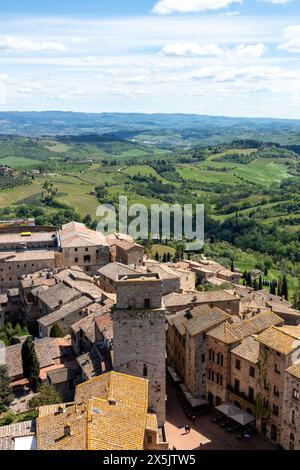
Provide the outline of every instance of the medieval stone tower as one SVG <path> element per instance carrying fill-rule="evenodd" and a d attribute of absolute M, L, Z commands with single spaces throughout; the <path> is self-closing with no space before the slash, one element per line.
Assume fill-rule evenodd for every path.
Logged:
<path fill-rule="evenodd" d="M 162 426 L 165 421 L 165 395 L 166 391 L 165 374 L 165 348 L 166 344 L 165 335 L 165 312 L 162 301 L 162 282 L 158 274 L 131 275 L 120 276 L 117 285 L 117 303 L 113 312 L 114 348 L 114 369 L 127 374 L 145 378 L 149 380 L 149 406 L 157 415 L 158 425 Z"/>

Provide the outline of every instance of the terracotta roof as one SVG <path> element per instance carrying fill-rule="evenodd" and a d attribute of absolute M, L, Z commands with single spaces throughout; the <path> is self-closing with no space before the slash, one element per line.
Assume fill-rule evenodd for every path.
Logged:
<path fill-rule="evenodd" d="M 61 367 L 61 368 L 51 371 L 48 372 L 47 375 L 51 384 L 52 385 L 64 383 L 69 381 L 73 379 L 75 376 L 74 370 L 66 367 Z"/>
<path fill-rule="evenodd" d="M 27 251 L 21 252 L 10 252 L 0 253 L 0 262 L 21 262 L 25 261 L 31 262 L 29 261 L 44 260 L 53 260 L 54 262 L 55 256 L 55 251 L 47 250 L 49 251 L 28 250 Z"/>
<path fill-rule="evenodd" d="M 208 335 L 213 337 L 227 344 L 231 344 L 246 337 L 254 334 L 258 334 L 273 325 L 278 325 L 282 324 L 282 319 L 272 312 L 267 311 L 256 315 L 249 319 L 244 320 L 238 323 L 231 324 L 231 325 L 227 323 L 209 332 Z"/>
<path fill-rule="evenodd" d="M 81 267 L 77 266 L 72 266 L 72 267 L 64 269 L 56 273 L 55 273 L 54 277 L 58 280 L 63 281 L 70 278 L 74 280 L 91 281 L 94 279 L 85 273 Z"/>
<path fill-rule="evenodd" d="M 23 231 L 18 233 L 10 232 L 12 233 L 0 233 L 0 245 L 9 243 L 10 244 L 18 244 L 30 242 L 31 243 L 40 242 L 44 242 L 48 243 L 53 241 L 57 234 L 55 231 L 43 232 L 38 232 L 27 230 L 26 231 L 28 234 L 30 231 L 30 235 L 26 236 L 22 236 Z"/>
<path fill-rule="evenodd" d="M 24 421 L 26 422 L 15 423 L 5 426 L 0 427 L 0 450 L 15 450 L 15 439 L 17 438 L 34 436 L 36 431 L 35 421 Z"/>
<path fill-rule="evenodd" d="M 286 326 L 284 327 L 272 327 L 260 334 L 257 338 L 258 341 L 266 346 L 279 352 L 283 354 L 288 354 L 296 349 L 300 348 L 300 327 Z"/>
<path fill-rule="evenodd" d="M 61 230 L 59 230 L 59 237 L 62 248 L 85 247 L 107 246 L 107 243 L 103 234 L 87 228 L 85 225 L 77 222 L 70 222 L 70 223 L 63 225 Z"/>
<path fill-rule="evenodd" d="M 67 316 L 75 312 L 83 309 L 93 302 L 91 299 L 85 296 L 81 296 L 81 297 L 65 305 L 61 308 L 39 319 L 38 318 L 38 323 L 46 327 L 58 322 Z"/>
<path fill-rule="evenodd" d="M 249 336 L 245 338 L 244 338 L 240 344 L 231 350 L 231 354 L 232 353 L 246 360 L 255 364 L 258 363 L 259 355 L 259 343 L 253 336 Z"/>
<path fill-rule="evenodd" d="M 37 296 L 50 310 L 54 310 L 58 308 L 62 301 L 64 305 L 65 304 L 76 298 L 80 297 L 80 293 L 76 289 L 68 287 L 63 283 L 61 282 L 49 288 L 41 290 L 37 295 Z"/>
<path fill-rule="evenodd" d="M 196 307 L 179 312 L 175 315 L 167 318 L 168 322 L 176 327 L 180 334 L 184 335 L 186 330 L 192 336 L 196 335 L 202 332 L 207 331 L 223 321 L 228 320 L 231 318 L 227 313 L 220 309 L 216 307 L 211 308 L 207 305 L 203 305 Z"/>
<path fill-rule="evenodd" d="M 102 373 L 101 359 L 99 354 L 96 348 L 93 348 L 92 350 L 76 358 L 76 360 L 79 366 L 82 370 L 86 378 L 89 379 L 98 376 Z"/>
<path fill-rule="evenodd" d="M 166 265 L 159 264 L 161 265 L 150 266 L 147 268 L 148 272 L 157 273 L 159 274 L 162 279 L 179 279 L 179 275 L 176 273 L 177 272 Z"/>
<path fill-rule="evenodd" d="M 300 364 L 293 364 L 293 365 L 289 367 L 286 371 L 295 377 L 300 380 Z"/>
<path fill-rule="evenodd" d="M 222 290 L 221 291 L 203 292 L 189 292 L 180 294 L 178 293 L 171 293 L 163 297 L 165 307 L 168 308 L 168 307 L 185 306 L 194 303 L 205 303 L 221 301 L 228 301 L 235 300 L 236 302 L 239 298 L 226 291 Z"/>
<path fill-rule="evenodd" d="M 54 360 L 59 358 L 66 353 L 66 348 L 60 346 L 58 341 L 54 338 L 45 338 L 41 339 L 34 340 L 35 349 L 41 368 L 44 368 L 55 364 Z M 17 345 L 8 346 L 6 349 L 6 362 L 8 367 L 9 377 L 23 376 L 22 359 L 21 354 L 22 344 L 15 344 Z"/>
<path fill-rule="evenodd" d="M 113 262 L 106 265 L 100 269 L 98 271 L 99 274 L 104 276 L 110 279 L 115 282 L 118 280 L 118 276 L 121 275 L 134 274 L 138 274 L 138 271 L 127 266 L 117 262 Z"/>
<path fill-rule="evenodd" d="M 97 326 L 98 330 L 106 334 L 105 335 L 108 339 L 112 338 L 112 328 L 111 309 L 110 305 L 104 306 L 97 304 L 93 304 L 88 307 L 88 315 L 71 326 L 72 331 L 77 334 L 81 329 L 92 344 L 96 341 L 95 335 L 95 326 Z"/>
<path fill-rule="evenodd" d="M 116 240 L 110 244 L 112 245 L 110 246 L 116 246 L 124 250 L 125 251 L 129 251 L 133 249 L 138 248 L 144 251 L 144 247 L 132 241 L 128 240 Z"/>
<path fill-rule="evenodd" d="M 64 283 L 80 292 L 88 296 L 94 300 L 101 299 L 105 293 L 104 291 L 97 286 L 92 282 L 90 280 L 90 282 L 79 280 L 74 280 L 69 278 L 64 280 Z"/>
<path fill-rule="evenodd" d="M 147 417 L 148 399 L 148 380 L 114 372 L 109 372 L 77 386 L 75 398 L 76 402 L 68 406 L 62 405 L 61 410 L 57 407 L 44 411 L 42 406 L 39 410 L 39 416 L 37 420 L 37 448 L 41 450 L 143 450 Z"/>
<path fill-rule="evenodd" d="M 233 325 L 232 325 L 227 322 L 225 322 L 223 323 L 207 333 L 207 336 L 211 337 L 222 342 L 226 344 L 232 344 L 238 342 L 241 338 L 234 332 Z"/>

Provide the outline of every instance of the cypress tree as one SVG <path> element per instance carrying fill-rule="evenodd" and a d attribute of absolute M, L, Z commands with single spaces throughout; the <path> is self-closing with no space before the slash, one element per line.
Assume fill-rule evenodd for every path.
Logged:
<path fill-rule="evenodd" d="M 12 391 L 10 385 L 10 379 L 8 373 L 8 369 L 6 365 L 1 365 L 0 368 L 0 413 L 7 411 L 9 407 L 13 400 L 13 396 Z"/>
<path fill-rule="evenodd" d="M 166 263 L 167 261 L 167 257 L 166 253 L 164 253 L 163 258 L 163 263 Z"/>
<path fill-rule="evenodd" d="M 288 292 L 288 287 L 287 276 L 284 274 L 282 281 L 281 292 L 281 296 L 288 300 L 289 295 Z"/>
<path fill-rule="evenodd" d="M 231 263 L 231 271 L 234 272 L 235 272 L 234 260 L 232 258 Z"/>
<path fill-rule="evenodd" d="M 39 380 L 40 366 L 36 353 L 34 343 L 31 337 L 28 337 L 23 344 L 21 352 L 22 358 L 23 373 L 25 378 L 27 378 L 29 382 L 29 386 L 33 391 L 37 390 L 39 384 Z"/>
<path fill-rule="evenodd" d="M 282 280 L 279 280 L 277 288 L 277 296 L 280 296 L 281 298 L 282 294 Z"/>
<path fill-rule="evenodd" d="M 158 252 L 156 252 L 155 255 L 155 260 L 158 261 L 159 261 L 160 258 Z"/>
<path fill-rule="evenodd" d="M 263 289 L 263 282 L 262 277 L 260 274 L 259 281 L 258 289 L 261 290 Z"/>

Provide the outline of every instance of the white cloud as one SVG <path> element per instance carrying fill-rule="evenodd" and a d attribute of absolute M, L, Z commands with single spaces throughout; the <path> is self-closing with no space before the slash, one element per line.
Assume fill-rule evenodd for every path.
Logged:
<path fill-rule="evenodd" d="M 216 10 L 227 7 L 233 4 L 238 3 L 243 3 L 243 0 L 159 0 L 154 6 L 152 11 L 155 13 L 164 15 L 174 13 L 183 13 L 200 12 L 208 10 Z"/>
<path fill-rule="evenodd" d="M 279 46 L 278 48 L 289 52 L 293 52 L 295 53 L 300 52 L 300 24 L 296 25 L 293 25 L 286 28 L 284 32 L 283 41 Z"/>
<path fill-rule="evenodd" d="M 254 45 L 247 45 L 241 44 L 237 46 L 231 50 L 227 51 L 226 55 L 228 59 L 234 60 L 253 59 L 257 59 L 265 55 L 267 51 L 267 47 L 262 43 L 258 43 Z"/>
<path fill-rule="evenodd" d="M 185 57 L 188 56 L 215 56 L 229 60 L 239 60 L 254 59 L 262 57 L 267 51 L 266 46 L 262 43 L 251 45 L 240 44 L 233 48 L 222 47 L 216 44 L 209 44 L 201 45 L 197 43 L 175 43 L 164 46 L 159 53 L 160 55 Z"/>
<path fill-rule="evenodd" d="M 0 39 L 0 49 L 11 52 L 32 52 L 49 51 L 64 52 L 67 48 L 63 43 L 59 42 L 38 41 L 34 41 L 17 37 L 9 36 L 2 36 Z"/>
<path fill-rule="evenodd" d="M 208 44 L 202 45 L 195 43 L 175 43 L 164 46 L 161 50 L 159 54 L 161 55 L 174 56 L 221 56 L 224 54 L 225 50 L 219 46 L 215 44 Z"/>
<path fill-rule="evenodd" d="M 294 0 L 262 0 L 268 3 L 276 4 L 278 5 L 290 3 L 290 2 Z"/>

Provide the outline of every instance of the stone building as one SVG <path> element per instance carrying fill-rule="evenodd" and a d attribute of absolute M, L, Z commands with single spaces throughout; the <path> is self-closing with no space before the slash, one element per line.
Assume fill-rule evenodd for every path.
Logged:
<path fill-rule="evenodd" d="M 41 338 L 50 336 L 51 331 L 52 327 L 56 324 L 61 328 L 65 335 L 70 334 L 70 330 L 72 325 L 77 322 L 82 318 L 88 315 L 87 314 L 86 308 L 92 303 L 91 299 L 85 296 L 82 296 L 64 305 L 60 308 L 47 315 L 43 316 L 42 318 L 38 319 L 39 330 L 39 334 Z"/>
<path fill-rule="evenodd" d="M 20 313 L 19 292 L 19 288 L 10 288 L 12 289 L 7 289 L 5 293 L 0 294 L 0 326 L 7 322 L 16 322 L 20 321 Z"/>
<path fill-rule="evenodd" d="M 123 240 L 116 240 L 110 247 L 111 260 L 127 265 L 131 267 L 136 268 L 143 265 L 143 260 L 145 251 L 144 247 L 134 242 Z"/>
<path fill-rule="evenodd" d="M 179 276 L 176 271 L 163 264 L 157 264 L 148 267 L 147 270 L 150 273 L 157 273 L 161 277 L 163 285 L 163 296 L 173 292 L 181 293 L 181 281 Z"/>
<path fill-rule="evenodd" d="M 203 305 L 167 317 L 168 326 L 166 339 L 168 363 L 175 371 L 188 388 L 193 396 L 199 398 L 206 398 L 206 333 L 225 321 L 230 319 L 230 316 L 216 307 L 212 308 L 208 306 Z"/>
<path fill-rule="evenodd" d="M 114 369 L 138 377 L 143 377 L 149 379 L 149 406 L 156 413 L 159 427 L 163 426 L 165 419 L 166 384 L 165 375 L 165 349 L 166 345 L 165 332 L 165 311 L 162 298 L 162 281 L 157 274 L 135 274 L 131 275 L 120 276 L 117 286 L 117 303 L 113 310 L 114 352 Z"/>
<path fill-rule="evenodd" d="M 273 325 L 283 325 L 282 319 L 272 312 L 268 311 L 237 323 L 231 323 L 225 322 L 207 333 L 207 356 L 206 364 L 207 370 L 206 374 L 207 378 L 207 398 L 212 404 L 217 406 L 221 403 L 229 400 L 229 391 L 232 395 L 240 390 L 248 390 L 248 374 L 244 376 L 245 382 L 236 387 L 232 387 L 232 383 L 231 355 L 231 351 L 241 344 L 244 339 L 250 336 L 259 334 Z M 239 399 L 233 400 L 238 403 Z"/>
<path fill-rule="evenodd" d="M 284 394 L 282 414 L 283 417 L 281 439 L 281 443 L 284 448 L 290 450 L 300 450 L 300 409 L 299 405 L 300 399 L 300 362 L 289 367 L 285 372 Z"/>
<path fill-rule="evenodd" d="M 0 252 L 0 287 L 11 288 L 17 288 L 23 275 L 30 274 L 47 268 L 54 269 L 59 264 L 57 260 L 57 253 L 54 251 L 43 251 L 36 250 L 32 251 L 10 252 Z"/>
<path fill-rule="evenodd" d="M 116 293 L 117 284 L 119 276 L 123 275 L 138 274 L 138 271 L 118 262 L 113 262 L 104 266 L 97 271 L 96 281 L 98 286 L 106 292 L 111 293 Z"/>
<path fill-rule="evenodd" d="M 62 264 L 64 267 L 79 266 L 86 272 L 93 274 L 101 267 L 109 263 L 109 248 L 107 243 L 103 234 L 89 229 L 83 224 L 76 222 L 70 222 L 70 223 L 63 225 L 61 230 L 58 233 L 58 246 L 62 253 Z"/>
<path fill-rule="evenodd" d="M 259 354 L 259 377 L 261 404 L 262 409 L 257 424 L 259 430 L 274 442 L 286 441 L 282 434 L 284 426 L 284 419 L 288 418 L 283 413 L 284 396 L 286 371 L 293 365 L 300 363 L 300 327 L 284 326 L 282 327 L 272 327 L 260 334 L 257 338 L 260 347 Z"/>
<path fill-rule="evenodd" d="M 241 409 L 254 416 L 256 408 L 256 399 L 259 392 L 259 386 L 258 382 L 259 374 L 259 369 L 258 365 L 259 361 L 259 345 L 254 336 L 248 336 L 242 340 L 240 344 L 231 349 L 230 362 L 230 382 L 228 388 L 228 399 Z"/>

